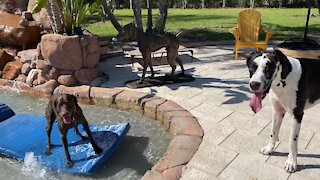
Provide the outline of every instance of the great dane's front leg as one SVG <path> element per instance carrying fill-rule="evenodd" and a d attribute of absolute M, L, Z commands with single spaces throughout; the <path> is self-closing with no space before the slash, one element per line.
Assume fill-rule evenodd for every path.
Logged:
<path fill-rule="evenodd" d="M 297 161 L 298 145 L 298 141 L 301 125 L 302 118 L 303 116 L 303 112 L 301 113 L 294 112 L 294 115 L 293 115 L 291 120 L 292 122 L 291 130 L 289 140 L 289 153 L 288 158 L 285 164 L 285 169 L 286 171 L 291 173 L 296 171 L 297 169 Z"/>
<path fill-rule="evenodd" d="M 262 148 L 261 147 L 260 153 L 265 155 L 269 155 L 273 152 L 275 147 L 275 143 L 279 140 L 279 135 L 280 129 L 284 116 L 286 112 L 284 108 L 282 106 L 280 102 L 274 99 L 271 99 L 273 107 L 273 113 L 272 122 L 271 133 L 268 145 Z"/>

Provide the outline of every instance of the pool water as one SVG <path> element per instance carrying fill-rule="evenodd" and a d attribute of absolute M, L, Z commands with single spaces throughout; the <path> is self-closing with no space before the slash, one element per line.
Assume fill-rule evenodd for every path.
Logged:
<path fill-rule="evenodd" d="M 90 123 L 100 125 L 108 125 L 129 122 L 131 127 L 125 139 L 112 157 L 108 161 L 105 166 L 92 176 L 80 176 L 55 172 L 40 166 L 33 155 L 32 152 L 26 155 L 24 162 L 18 162 L 17 160 L 3 157 L 0 157 L 0 179 L 28 180 L 43 179 L 101 179 L 124 180 L 128 179 L 132 180 L 141 178 L 146 171 L 150 169 L 164 155 L 169 143 L 169 136 L 164 127 L 159 122 L 142 116 L 135 112 L 121 111 L 117 109 L 101 106 L 80 104 L 86 118 Z M 7 88 L 0 88 L 0 102 L 5 103 L 15 111 L 15 113 L 37 114 L 44 115 L 44 111 L 48 101 L 48 98 L 40 98 L 14 90 Z"/>

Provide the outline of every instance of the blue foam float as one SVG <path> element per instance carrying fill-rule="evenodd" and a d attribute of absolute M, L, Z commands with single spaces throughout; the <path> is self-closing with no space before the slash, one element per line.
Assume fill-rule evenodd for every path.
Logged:
<path fill-rule="evenodd" d="M 101 168 L 116 150 L 128 131 L 130 127 L 129 123 L 122 123 L 122 124 L 106 126 L 90 125 L 90 128 L 97 145 L 103 149 L 103 153 L 96 156 L 89 140 L 82 140 L 74 133 L 73 129 L 70 129 L 67 136 L 68 140 L 69 152 L 74 165 L 71 169 L 66 166 L 65 153 L 61 142 L 59 129 L 56 122 L 54 123 L 51 136 L 52 150 L 52 154 L 48 156 L 45 154 L 46 142 L 46 120 L 45 116 L 25 114 L 15 114 L 8 106 L 0 103 L 0 154 L 10 157 L 18 159 L 23 161 L 26 154 L 32 152 L 39 162 L 40 164 L 53 170 L 65 173 L 78 174 L 93 174 Z M 79 131 L 86 136 L 86 134 L 81 125 L 79 125 Z"/>

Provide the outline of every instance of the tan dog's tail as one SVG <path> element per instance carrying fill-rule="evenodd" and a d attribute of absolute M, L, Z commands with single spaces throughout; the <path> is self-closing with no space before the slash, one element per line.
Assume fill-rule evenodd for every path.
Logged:
<path fill-rule="evenodd" d="M 177 33 L 176 36 L 179 37 L 185 34 L 197 31 L 201 30 L 198 28 L 194 28 L 192 29 L 183 30 Z"/>

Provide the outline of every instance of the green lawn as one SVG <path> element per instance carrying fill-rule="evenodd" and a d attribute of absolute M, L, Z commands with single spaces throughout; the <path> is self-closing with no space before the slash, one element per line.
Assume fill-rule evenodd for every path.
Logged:
<path fill-rule="evenodd" d="M 236 24 L 238 14 L 242 9 L 190 9 L 186 10 L 180 9 L 169 9 L 168 14 L 167 31 L 175 33 L 187 29 L 199 28 L 202 29 L 192 34 L 212 40 L 233 40 L 232 34 L 228 33 L 228 29 L 235 26 Z M 264 28 L 276 32 L 276 35 L 272 38 L 281 40 L 300 37 L 303 37 L 306 20 L 307 8 L 293 9 L 276 9 L 258 9 L 262 15 L 262 24 Z M 101 39 L 108 39 L 118 34 L 109 21 L 101 22 L 101 18 L 97 15 L 91 15 L 85 29 L 87 29 L 95 34 Z M 115 15 L 122 26 L 133 21 L 133 14 L 131 10 L 115 10 Z M 309 33 L 315 33 L 320 32 L 320 16 L 317 12 L 317 8 L 311 11 L 317 16 L 310 18 L 309 26 Z M 146 25 L 147 11 L 143 10 L 143 20 L 144 26 Z M 153 9 L 154 19 L 156 20 L 158 11 Z"/>

